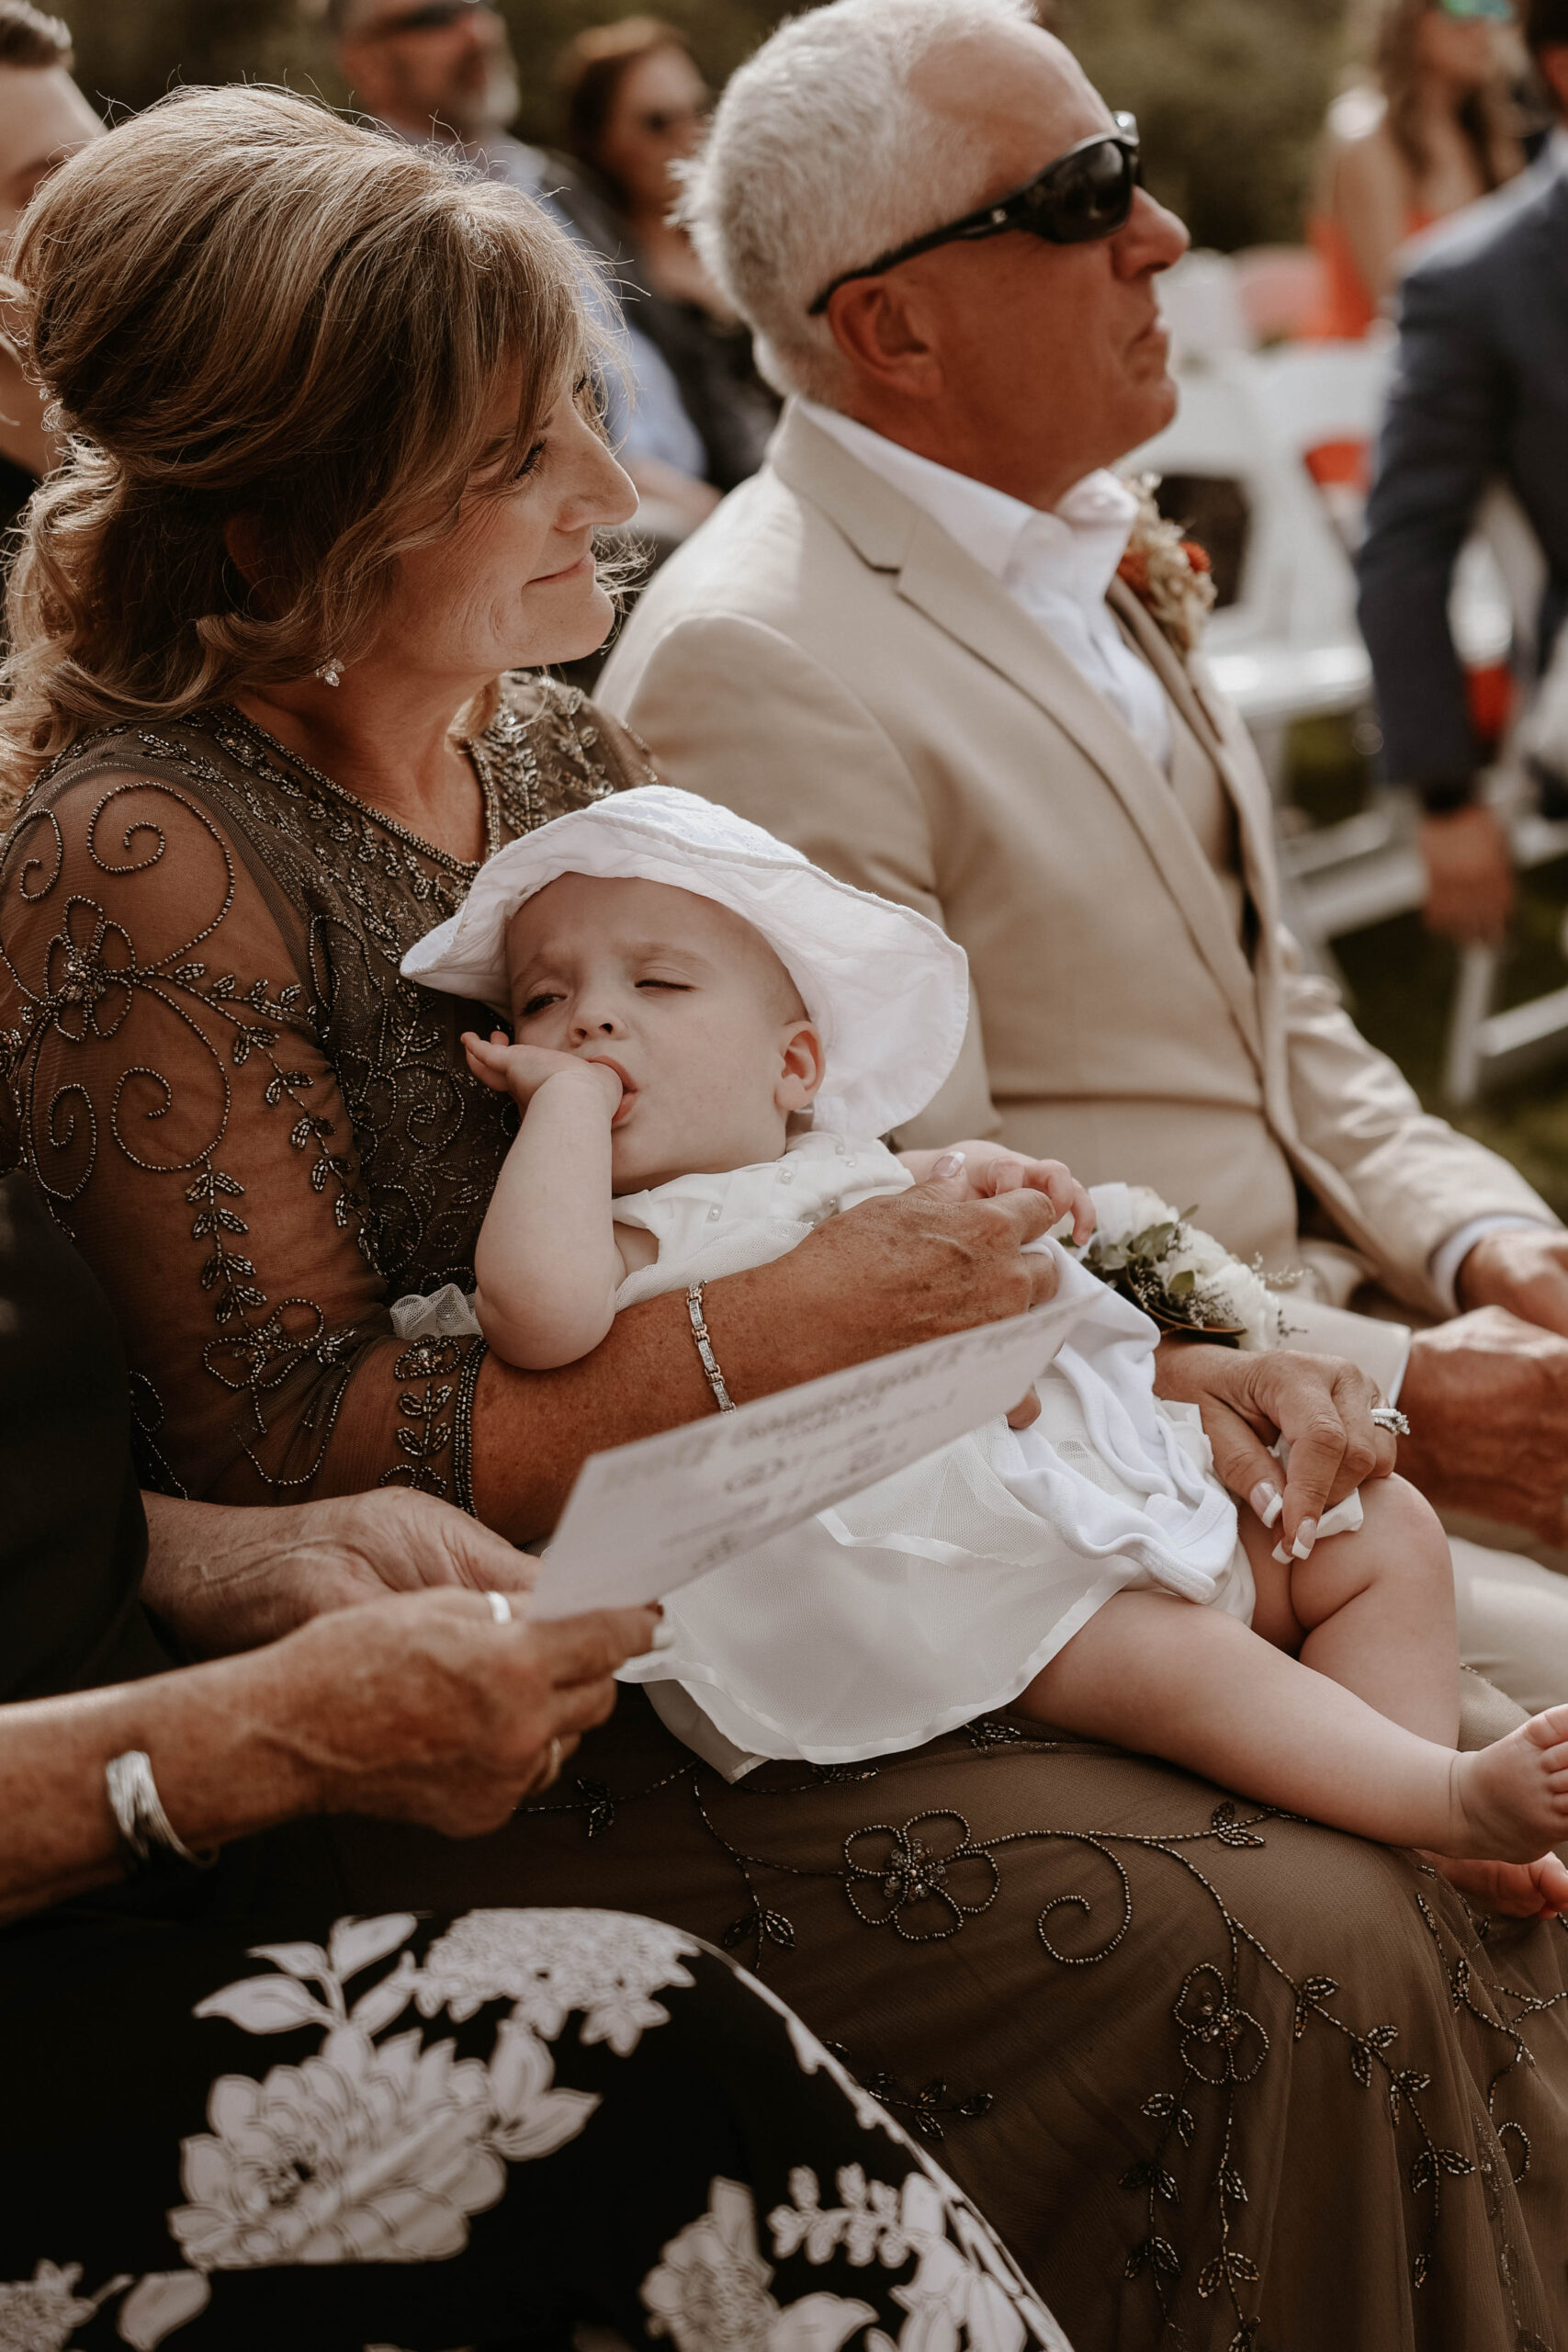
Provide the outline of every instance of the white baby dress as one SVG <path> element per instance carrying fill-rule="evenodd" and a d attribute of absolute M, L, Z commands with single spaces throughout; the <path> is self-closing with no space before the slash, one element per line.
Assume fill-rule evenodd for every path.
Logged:
<path fill-rule="evenodd" d="M 1060 1290 L 1086 1296 L 1085 1318 L 1040 1384 L 1041 1419 L 1016 1434 L 998 1419 L 666 1599 L 672 1645 L 624 1669 L 624 1680 L 679 1683 L 734 1756 L 841 1763 L 912 1747 L 1014 1699 L 1107 1599 L 1127 1588 L 1159 1588 L 1250 1622 L 1255 1590 L 1231 1501 L 1214 1477 L 1196 1412 L 1153 1397 L 1154 1324 L 1054 1246 Z M 614 1204 L 617 1223 L 643 1227 L 659 1241 L 659 1259 L 620 1285 L 616 1308 L 778 1260 L 829 1216 L 909 1186 L 910 1174 L 884 1145 L 812 1131 L 774 1162 L 675 1180 Z M 394 1308 L 401 1335 L 477 1329 L 462 1294 L 451 1290 Z M 660 1704 L 667 1720 L 716 1762 L 705 1739 Z"/>

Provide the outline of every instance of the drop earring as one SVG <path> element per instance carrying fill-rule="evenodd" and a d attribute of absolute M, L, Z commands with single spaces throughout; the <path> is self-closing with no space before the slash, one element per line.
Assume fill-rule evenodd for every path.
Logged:
<path fill-rule="evenodd" d="M 335 688 L 340 684 L 343 673 L 343 665 L 336 657 L 330 657 L 315 670 L 315 676 L 328 686 Z"/>

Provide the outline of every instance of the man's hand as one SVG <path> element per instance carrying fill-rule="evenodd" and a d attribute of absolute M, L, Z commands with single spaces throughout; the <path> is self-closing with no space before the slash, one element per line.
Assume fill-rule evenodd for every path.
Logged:
<path fill-rule="evenodd" d="M 1166 1340 L 1156 1352 L 1156 1392 L 1168 1399 L 1199 1405 L 1219 1478 L 1231 1492 L 1246 1499 L 1267 1525 L 1277 1525 L 1284 1548 L 1304 1557 L 1316 1539 L 1317 1524 L 1325 1510 L 1368 1481 L 1393 1474 L 1398 1451 L 1394 1438 L 1370 1419 L 1379 1394 L 1369 1377 L 1347 1361 L 1291 1351 L 1245 1352 L 1196 1342 Z M 1282 1434 L 1291 1447 L 1288 1476 L 1270 1450 Z M 1282 1510 L 1272 1510 L 1283 1478 Z"/>
<path fill-rule="evenodd" d="M 494 1091 L 508 1093 L 524 1108 L 548 1080 L 561 1077 L 594 1084 L 603 1095 L 611 1118 L 619 1107 L 625 1091 L 619 1074 L 604 1061 L 511 1040 L 498 1029 L 487 1043 L 472 1032 L 463 1034 L 462 1043 L 471 1072 Z"/>
<path fill-rule="evenodd" d="M 405 1488 L 384 1488 L 365 1494 L 277 1509 L 236 1509 L 144 1496 L 151 1540 L 141 1597 L 191 1657 L 223 1657 L 271 1642 L 317 1615 L 399 1593 L 442 1588 L 526 1592 L 536 1576 L 536 1561 L 451 1505 Z"/>
<path fill-rule="evenodd" d="M 1419 829 L 1419 844 L 1427 873 L 1425 920 L 1429 929 L 1463 945 L 1500 945 L 1516 903 L 1516 881 L 1509 837 L 1494 809 L 1483 803 L 1473 803 L 1449 813 L 1424 817 Z"/>
<path fill-rule="evenodd" d="M 1472 1310 L 1488 1306 L 1503 1307 L 1523 1320 L 1568 1338 L 1568 1231 L 1544 1227 L 1499 1231 L 1483 1237 L 1467 1254 L 1459 1271 L 1456 1287 L 1461 1309 Z"/>
<path fill-rule="evenodd" d="M 1568 1340 L 1498 1306 L 1489 1306 L 1416 1334 L 1399 1400 L 1413 1430 L 1401 1443 L 1400 1469 L 1435 1503 L 1528 1528 L 1550 1544 L 1568 1544 Z M 1529 1237 L 1497 1236 L 1499 1241 Z"/>

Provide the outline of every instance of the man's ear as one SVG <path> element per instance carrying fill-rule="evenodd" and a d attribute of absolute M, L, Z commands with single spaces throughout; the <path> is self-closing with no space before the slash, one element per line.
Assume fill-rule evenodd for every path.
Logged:
<path fill-rule="evenodd" d="M 903 279 L 853 279 L 832 295 L 827 315 L 837 345 L 855 374 L 884 390 L 916 399 L 938 398 L 943 388 L 943 374 L 924 304 L 911 297 L 911 288 Z"/>
<path fill-rule="evenodd" d="M 781 1075 L 775 1089 L 775 1107 L 787 1115 L 805 1109 L 814 1101 L 825 1076 L 825 1058 L 818 1033 L 808 1022 L 792 1023 L 784 1031 Z"/>

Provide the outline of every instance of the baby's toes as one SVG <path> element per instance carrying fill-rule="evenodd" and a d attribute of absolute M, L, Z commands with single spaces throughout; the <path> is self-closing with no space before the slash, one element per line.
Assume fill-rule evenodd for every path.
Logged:
<path fill-rule="evenodd" d="M 1554 1707 L 1535 1715 L 1522 1728 L 1533 1745 L 1546 1753 L 1546 1759 L 1556 1768 L 1568 1770 L 1568 1704 Z"/>

